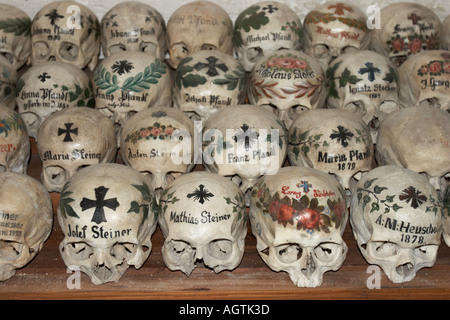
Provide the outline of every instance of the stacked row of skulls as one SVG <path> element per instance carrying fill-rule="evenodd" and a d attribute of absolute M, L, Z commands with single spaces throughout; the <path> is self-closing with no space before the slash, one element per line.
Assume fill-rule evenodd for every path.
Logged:
<path fill-rule="evenodd" d="M 67 266 L 77 265 L 96 284 L 119 280 L 130 265 L 139 269 L 151 254 L 151 238 L 158 223 L 164 235 L 163 258 L 167 267 L 190 275 L 200 259 L 216 272 L 235 269 L 243 257 L 248 219 L 261 258 L 273 271 L 285 271 L 299 288 L 320 286 L 325 272 L 339 270 L 345 259 L 348 247 L 342 238 L 348 219 L 359 249 L 368 263 L 380 265 L 391 282 L 410 282 L 420 268 L 434 266 L 441 237 L 450 245 L 450 93 L 450 17 L 442 22 L 432 10 L 413 3 L 396 3 L 380 9 L 380 28 L 370 29 L 367 15 L 351 3 L 327 2 L 308 13 L 302 23 L 296 13 L 285 4 L 274 1 L 255 2 L 240 13 L 233 24 L 225 9 L 209 1 L 193 1 L 177 8 L 166 23 L 162 15 L 148 3 L 124 2 L 112 7 L 100 20 L 87 6 L 71 1 L 56 1 L 44 6 L 32 20 L 22 11 L 10 5 L 0 5 L 1 74 L 0 160 L 5 172 L 0 175 L 1 219 L 17 222 L 2 224 L 0 280 L 7 280 L 38 253 L 51 232 L 53 212 L 49 192 L 61 193 L 56 215 L 64 235 L 59 251 Z M 42 165 L 41 183 L 27 175 L 30 152 L 30 137 L 35 140 Z M 98 62 L 101 50 L 105 58 Z"/>

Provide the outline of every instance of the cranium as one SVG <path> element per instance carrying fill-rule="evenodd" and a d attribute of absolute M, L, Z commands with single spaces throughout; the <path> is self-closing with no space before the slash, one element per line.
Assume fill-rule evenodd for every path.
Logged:
<path fill-rule="evenodd" d="M 344 190 L 339 184 L 337 180 L 325 173 L 316 169 L 296 167 L 284 167 L 276 174 L 262 177 L 254 186 L 251 193 L 251 203 L 249 215 L 253 233 L 257 240 L 257 249 L 260 256 L 271 269 L 278 272 L 283 271 L 287 272 L 295 285 L 301 287 L 316 287 L 321 285 L 324 273 L 331 270 L 335 271 L 340 268 L 346 256 L 347 246 L 342 237 L 348 216 Z"/>
<path fill-rule="evenodd" d="M 16 106 L 15 95 L 16 86 L 18 81 L 18 75 L 16 71 L 13 66 L 7 59 L 0 55 L 0 104 L 7 106 L 11 109 L 15 109 Z"/>

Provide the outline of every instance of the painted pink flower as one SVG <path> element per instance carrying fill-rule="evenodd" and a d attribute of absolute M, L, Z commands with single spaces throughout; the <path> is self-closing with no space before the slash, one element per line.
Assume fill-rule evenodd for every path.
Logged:
<path fill-rule="evenodd" d="M 147 129 L 146 129 L 142 131 L 141 130 L 140 136 L 144 138 L 150 135 L 151 133 L 151 131 Z"/>
<path fill-rule="evenodd" d="M 162 129 L 159 127 L 155 127 L 151 130 L 151 134 L 154 136 L 158 136 L 162 133 Z"/>
<path fill-rule="evenodd" d="M 170 136 L 170 134 L 171 136 L 174 130 L 174 128 L 170 126 L 168 126 L 164 131 L 164 133 Z"/>
<path fill-rule="evenodd" d="M 441 72 L 442 68 L 441 64 L 438 62 L 434 62 L 430 64 L 429 69 L 430 72 L 436 74 Z"/>
<path fill-rule="evenodd" d="M 421 50 L 422 43 L 421 40 L 416 38 L 411 41 L 408 46 L 408 50 L 413 54 L 420 52 Z"/>

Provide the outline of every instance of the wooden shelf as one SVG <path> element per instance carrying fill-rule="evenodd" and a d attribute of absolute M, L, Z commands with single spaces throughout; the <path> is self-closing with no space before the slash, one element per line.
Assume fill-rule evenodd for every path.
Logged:
<path fill-rule="evenodd" d="M 256 241 L 249 229 L 246 239 L 246 249 L 240 266 L 232 271 L 225 271 L 218 274 L 200 264 L 188 278 L 181 271 L 173 272 L 164 266 L 161 250 L 164 239 L 159 227 L 152 238 L 153 247 L 149 258 L 139 270 L 130 267 L 119 282 L 100 285 L 93 285 L 85 274 L 80 273 L 80 289 L 69 289 L 67 283 L 72 274 L 66 267 L 59 253 L 59 244 L 64 238 L 57 221 L 55 212 L 53 231 L 40 253 L 25 267 L 17 271 L 14 277 L 0 284 L 0 299 L 178 299 L 205 299 L 236 300 L 297 299 L 302 300 L 315 299 L 450 299 L 450 248 L 442 242 L 435 265 L 431 268 L 421 269 L 410 283 L 394 284 L 381 272 L 381 289 L 368 289 L 367 284 L 368 278 L 373 274 L 367 273 L 368 264 L 364 260 L 357 247 L 349 226 L 348 225 L 343 237 L 349 248 L 347 258 L 339 271 L 325 273 L 322 286 L 315 288 L 298 288 L 290 280 L 288 274 L 283 272 L 277 273 L 269 269 L 256 252 Z M 40 180 L 41 164 L 36 152 L 36 146 L 32 138 L 32 155 L 28 174 Z M 59 193 L 51 193 L 54 209 L 59 204 Z"/>

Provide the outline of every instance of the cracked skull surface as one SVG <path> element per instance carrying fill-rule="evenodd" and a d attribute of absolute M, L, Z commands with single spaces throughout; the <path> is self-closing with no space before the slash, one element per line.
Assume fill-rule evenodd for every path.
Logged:
<path fill-rule="evenodd" d="M 23 267 L 31 261 L 41 250 L 52 230 L 53 218 L 53 213 L 52 202 L 49 194 L 45 188 L 36 179 L 21 173 L 8 172 L 0 174 L 0 242 L 0 281 L 4 281 L 14 276 L 17 270 Z"/>
<path fill-rule="evenodd" d="M 301 167 L 283 167 L 275 174 L 262 177 L 254 186 L 251 193 L 251 203 L 249 216 L 253 233 L 257 240 L 257 247 L 258 253 L 265 263 L 273 270 L 277 272 L 283 271 L 288 273 L 293 283 L 299 287 L 316 287 L 321 285 L 324 273 L 331 270 L 336 271 L 340 268 L 347 254 L 347 246 L 342 237 L 348 217 L 345 192 L 337 180 L 325 173 L 316 169 Z"/>
<path fill-rule="evenodd" d="M 204 264 L 218 273 L 224 270 L 234 270 L 240 263 L 243 256 L 247 231 L 247 218 L 243 192 L 232 182 L 217 174 L 201 171 L 195 171 L 181 176 L 168 185 L 160 201 L 161 207 L 161 212 L 159 216 L 159 223 L 165 239 L 162 251 L 164 262 L 170 270 L 179 270 L 189 276 L 196 267 L 198 261 L 203 261 Z"/>
<path fill-rule="evenodd" d="M 423 177 L 417 173 L 394 165 L 376 167 L 360 180 L 352 197 L 350 208 L 350 223 L 360 251 L 368 263 L 379 265 L 390 280 L 395 283 L 410 282 L 421 268 L 434 266 L 441 238 L 442 229 L 441 206 L 437 192 L 431 184 Z"/>
<path fill-rule="evenodd" d="M 87 67 L 93 72 L 98 62 L 100 50 L 100 26 L 96 15 L 89 8 L 75 1 L 54 1 L 42 7 L 34 17 L 31 28 L 32 53 L 31 58 L 32 65 L 36 65 L 48 61 L 59 61 L 69 63 L 74 65 L 81 69 Z"/>
<path fill-rule="evenodd" d="M 48 191 L 61 192 L 67 180 L 81 169 L 87 166 L 100 163 L 108 163 L 114 161 L 117 153 L 116 138 L 112 122 L 105 116 L 97 110 L 84 107 L 71 108 L 64 109 L 50 115 L 41 125 L 38 132 L 38 137 L 37 150 L 42 163 L 42 169 L 41 180 Z"/>
<path fill-rule="evenodd" d="M 124 165 L 112 163 L 113 164 L 96 164 L 83 169 L 69 179 L 61 193 L 57 215 L 64 237 L 59 246 L 60 253 L 67 267 L 76 266 L 90 278 L 91 282 L 97 285 L 109 282 L 118 282 L 129 267 L 134 266 L 137 270 L 142 266 L 150 254 L 152 247 L 151 237 L 157 227 L 157 206 L 152 192 L 144 176 L 136 170 Z"/>

